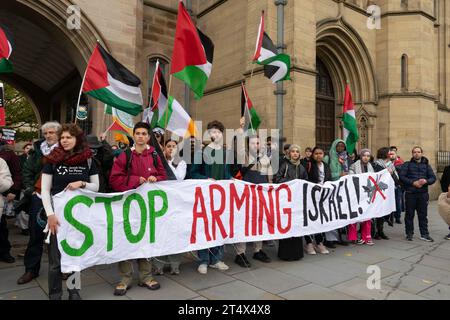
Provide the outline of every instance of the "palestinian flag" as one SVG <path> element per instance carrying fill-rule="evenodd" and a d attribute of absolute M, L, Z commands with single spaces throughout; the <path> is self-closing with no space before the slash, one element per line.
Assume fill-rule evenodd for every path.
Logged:
<path fill-rule="evenodd" d="M 188 85 L 195 94 L 196 99 L 202 98 L 207 81 L 210 76 L 212 67 L 213 59 L 214 45 L 212 41 L 197 28 L 196 28 L 184 6 L 183 2 L 180 0 L 179 5 L 175 41 L 171 63 L 172 63 L 170 74 L 183 81 Z"/>
<path fill-rule="evenodd" d="M 356 144 L 359 138 L 355 113 L 354 105 L 352 101 L 352 96 L 348 83 L 345 89 L 345 93 L 343 111 L 343 117 L 344 139 L 346 143 L 348 153 L 351 154 L 355 149 Z"/>
<path fill-rule="evenodd" d="M 253 60 L 256 63 L 264 66 L 264 75 L 275 83 L 279 81 L 290 80 L 290 56 L 286 54 L 282 53 L 278 53 L 277 49 L 273 42 L 264 30 L 264 12 L 263 10 L 258 32 L 256 46 L 254 55 Z"/>
<path fill-rule="evenodd" d="M 246 133 L 250 128 L 250 130 L 255 131 L 257 130 L 261 122 L 260 118 L 257 113 L 254 107 L 252 102 L 249 97 L 245 86 L 243 82 L 241 85 L 242 90 L 241 99 L 241 117 L 245 117 L 245 121 L 244 130 Z"/>
<path fill-rule="evenodd" d="M 165 80 L 158 60 L 156 64 L 155 72 L 153 78 L 151 94 L 149 101 L 149 108 L 144 111 L 143 117 L 143 121 L 144 121 L 150 124 L 152 128 L 156 127 L 158 122 L 163 115 L 167 105 L 167 88 Z"/>
<path fill-rule="evenodd" d="M 168 108 L 160 119 L 157 126 L 163 128 L 170 131 L 174 133 L 180 137 L 185 137 L 196 136 L 195 126 L 193 121 L 178 101 L 169 95 Z"/>
<path fill-rule="evenodd" d="M 138 115 L 142 110 L 143 101 L 141 89 L 140 88 L 141 80 L 116 60 L 98 43 L 88 63 L 83 85 L 83 93 L 87 94 L 111 106 L 134 116 Z"/>
<path fill-rule="evenodd" d="M 13 49 L 12 35 L 7 28 L 1 25 L 0 26 L 0 73 L 9 73 L 13 72 L 13 67 L 9 59 L 12 53 Z"/>

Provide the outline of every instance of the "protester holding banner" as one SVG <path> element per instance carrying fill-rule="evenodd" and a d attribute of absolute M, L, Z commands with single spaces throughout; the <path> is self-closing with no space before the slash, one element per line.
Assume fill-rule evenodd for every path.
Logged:
<path fill-rule="evenodd" d="M 431 242 L 435 241 L 429 236 L 428 225 L 427 212 L 429 197 L 428 190 L 428 186 L 434 184 L 436 180 L 436 177 L 431 167 L 427 158 L 423 156 L 423 149 L 417 146 L 412 149 L 412 157 L 410 161 L 404 163 L 400 172 L 400 179 L 404 184 L 406 193 L 405 198 L 406 203 L 405 224 L 406 238 L 409 242 L 413 240 L 414 226 L 414 214 L 416 209 L 419 221 L 419 227 L 421 235 L 420 239 L 424 241 Z"/>
<path fill-rule="evenodd" d="M 167 140 L 165 143 L 164 154 L 170 168 L 178 181 L 184 180 L 186 176 L 186 171 L 187 165 L 184 160 L 176 159 L 175 158 L 177 154 L 177 142 L 174 140 Z M 154 273 L 157 275 L 162 275 L 164 274 L 163 270 L 165 265 L 168 264 L 170 265 L 172 275 L 178 275 L 180 272 L 179 268 L 182 254 L 177 254 L 173 255 L 169 255 L 161 257 L 158 257 L 153 260 L 153 264 L 155 269 Z"/>
<path fill-rule="evenodd" d="M 336 139 L 332 144 L 331 149 L 330 147 L 329 155 L 324 158 L 324 162 L 325 162 L 330 166 L 332 178 L 332 181 L 337 181 L 343 176 L 348 175 L 350 166 L 352 162 L 347 152 L 346 142 L 340 139 Z M 345 227 L 338 230 L 330 231 L 325 233 L 326 238 L 325 245 L 330 248 L 335 248 L 335 243 L 345 246 L 349 244 L 344 240 L 344 236 L 346 229 Z"/>
<path fill-rule="evenodd" d="M 398 187 L 400 183 L 399 177 L 394 165 L 390 157 L 390 149 L 387 147 L 382 147 L 377 152 L 377 159 L 374 163 L 373 167 L 374 167 L 375 172 L 381 171 L 387 168 L 391 175 L 394 180 L 396 187 Z M 387 240 L 390 238 L 384 234 L 384 223 L 387 219 L 392 226 L 392 213 L 388 216 L 375 219 L 376 225 L 374 238 L 377 240 L 383 239 Z"/>
<path fill-rule="evenodd" d="M 42 200 L 44 208 L 48 218 L 47 224 L 50 235 L 50 242 L 48 250 L 49 258 L 49 277 L 48 281 L 49 295 L 50 300 L 60 300 L 62 297 L 62 280 L 60 260 L 61 256 L 58 247 L 57 235 L 59 223 L 57 216 L 55 215 L 51 197 L 66 190 L 75 190 L 79 188 L 85 189 L 96 192 L 99 187 L 99 180 L 97 168 L 94 161 L 92 161 L 92 153 L 87 143 L 86 138 L 82 130 L 76 124 L 64 124 L 60 130 L 59 141 L 59 146 L 55 148 L 47 157 L 47 164 L 44 165 L 42 172 Z M 80 300 L 79 289 L 68 289 L 69 295 L 69 300 Z"/>
<path fill-rule="evenodd" d="M 40 217 L 45 215 L 41 198 L 41 172 L 43 167 L 47 162 L 47 157 L 58 145 L 58 136 L 61 126 L 58 122 L 47 122 L 42 126 L 41 131 L 45 139 L 36 141 L 32 150 L 30 150 L 28 160 L 24 163 L 23 172 L 23 177 L 24 195 L 19 206 L 29 207 L 29 226 L 30 236 L 24 258 L 25 272 L 17 281 L 19 285 L 28 283 L 39 275 L 41 259 L 42 255 L 45 236 L 43 232 L 46 222 Z"/>
<path fill-rule="evenodd" d="M 114 163 L 110 177 L 110 184 L 114 191 L 126 191 L 135 189 L 145 183 L 153 183 L 159 181 L 167 180 L 167 175 L 161 160 L 154 147 L 148 145 L 150 138 L 150 127 L 147 123 L 139 122 L 133 127 L 133 138 L 135 142 L 134 147 L 125 151 L 118 157 Z M 151 290 L 156 290 L 160 288 L 160 284 L 152 277 L 152 263 L 147 259 L 138 259 L 139 277 L 139 286 L 145 287 Z M 125 295 L 131 285 L 133 268 L 132 261 L 121 261 L 118 266 L 121 280 L 115 289 L 114 294 L 120 296 Z"/>
<path fill-rule="evenodd" d="M 230 168 L 227 162 L 227 153 L 223 143 L 223 133 L 225 129 L 224 125 L 220 122 L 215 120 L 207 124 L 207 129 L 211 139 L 211 143 L 206 146 L 203 151 L 198 151 L 194 158 L 201 160 L 201 163 L 196 163 L 192 166 L 191 177 L 193 179 L 227 180 L 231 179 L 231 175 Z M 224 246 L 218 246 L 198 251 L 199 264 L 198 271 L 201 274 L 207 274 L 207 269 L 208 265 L 213 268 L 225 271 L 230 268 L 223 262 Z"/>
<path fill-rule="evenodd" d="M 331 171 L 328 165 L 323 162 L 324 154 L 324 150 L 320 147 L 314 147 L 311 151 L 312 155 L 309 161 L 303 162 L 305 163 L 308 176 L 308 181 L 318 184 L 322 185 L 326 182 L 331 180 Z M 316 250 L 322 254 L 329 254 L 329 252 L 323 243 L 325 238 L 324 233 L 317 233 L 319 234 L 305 236 L 306 245 L 305 250 L 307 254 L 314 255 L 316 254 Z M 313 245 L 313 238 L 315 239 L 316 245 Z"/>
<path fill-rule="evenodd" d="M 272 169 L 269 158 L 265 155 L 261 155 L 260 151 L 260 138 L 255 135 L 247 137 L 248 153 L 243 150 L 237 150 L 241 152 L 244 151 L 245 164 L 237 165 L 242 176 L 242 180 L 255 184 L 270 183 L 272 182 Z M 235 247 L 236 251 L 235 263 L 242 267 L 247 268 L 252 267 L 245 254 L 246 250 L 246 243 L 237 243 Z M 262 252 L 263 243 L 262 241 L 252 242 L 254 251 L 253 255 L 253 259 L 266 263 L 272 262 L 271 260 L 263 250 Z"/>
<path fill-rule="evenodd" d="M 307 172 L 300 162 L 300 148 L 297 144 L 292 144 L 289 150 L 289 159 L 280 164 L 280 168 L 274 178 L 274 183 L 282 183 L 297 179 L 307 180 L 308 178 Z M 294 237 L 290 238 L 279 240 L 278 256 L 281 260 L 292 261 L 300 260 L 303 256 L 303 243 L 301 237 Z"/>
<path fill-rule="evenodd" d="M 358 240 L 357 228 L 357 224 L 350 224 L 348 227 L 348 240 L 358 244 L 366 244 L 370 246 L 374 244 L 372 240 L 371 231 L 371 219 L 360 223 L 361 235 L 361 239 Z M 371 156 L 371 151 L 368 149 L 362 149 L 360 153 L 360 159 L 350 166 L 349 174 L 359 174 L 371 172 L 376 172 L 370 162 Z"/>

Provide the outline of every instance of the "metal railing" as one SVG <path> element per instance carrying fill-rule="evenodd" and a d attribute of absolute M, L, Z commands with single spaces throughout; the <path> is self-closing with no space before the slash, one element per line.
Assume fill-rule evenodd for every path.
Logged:
<path fill-rule="evenodd" d="M 437 166 L 438 172 L 443 172 L 443 171 L 445 167 L 450 165 L 450 151 L 438 151 L 437 154 Z"/>

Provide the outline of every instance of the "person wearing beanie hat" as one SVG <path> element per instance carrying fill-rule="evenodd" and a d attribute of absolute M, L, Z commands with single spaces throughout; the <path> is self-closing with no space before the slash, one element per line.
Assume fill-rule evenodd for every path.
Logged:
<path fill-rule="evenodd" d="M 361 239 L 358 240 L 357 229 L 357 224 L 352 224 L 348 226 L 348 240 L 354 243 L 359 244 L 366 244 L 370 246 L 374 244 L 372 240 L 371 233 L 371 220 L 367 220 L 360 223 L 361 235 Z M 371 151 L 368 149 L 362 149 L 359 154 L 360 159 L 350 166 L 349 174 L 359 174 L 371 172 L 375 172 L 375 171 L 370 162 L 371 156 Z"/>

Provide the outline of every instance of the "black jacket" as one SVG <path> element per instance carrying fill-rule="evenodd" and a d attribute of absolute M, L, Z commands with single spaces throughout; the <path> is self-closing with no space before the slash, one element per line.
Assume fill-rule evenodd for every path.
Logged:
<path fill-rule="evenodd" d="M 314 161 L 308 161 L 305 168 L 307 172 L 308 177 L 308 181 L 312 182 L 313 183 L 319 183 L 319 169 L 317 163 Z M 332 177 L 331 176 L 331 170 L 328 164 L 322 162 L 324 166 L 325 173 L 325 177 L 324 182 L 331 181 Z"/>
<path fill-rule="evenodd" d="M 291 163 L 292 162 L 287 161 L 283 161 L 280 165 L 279 169 L 277 173 L 274 177 L 274 183 L 281 183 L 286 182 L 297 179 L 301 179 L 306 180 L 308 179 L 308 175 L 305 168 L 300 164 L 296 166 Z"/>
<path fill-rule="evenodd" d="M 419 163 L 412 158 L 410 162 L 405 162 L 401 168 L 399 173 L 400 179 L 403 183 L 406 192 L 411 193 L 428 193 L 428 186 L 434 184 L 436 180 L 436 177 L 431 167 L 427 158 L 423 157 Z M 414 182 L 421 179 L 426 179 L 427 183 L 420 188 L 413 187 Z"/>
<path fill-rule="evenodd" d="M 443 174 L 440 181 L 442 192 L 448 192 L 448 188 L 450 184 L 450 166 L 446 166 L 448 167 L 445 167 Z"/>

